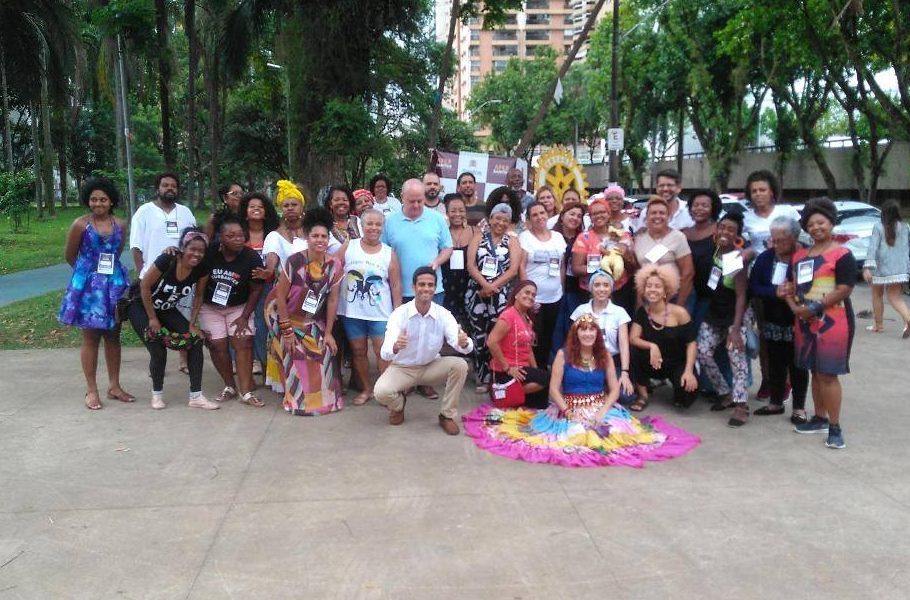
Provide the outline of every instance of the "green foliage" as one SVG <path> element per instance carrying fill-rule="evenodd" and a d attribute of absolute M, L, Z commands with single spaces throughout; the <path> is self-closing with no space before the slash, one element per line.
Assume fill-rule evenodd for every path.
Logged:
<path fill-rule="evenodd" d="M 511 58 L 502 72 L 489 75 L 476 86 L 468 102 L 467 107 L 476 123 L 491 129 L 490 141 L 494 149 L 503 152 L 509 152 L 520 140 L 521 136 L 536 113 L 557 73 L 556 52 L 548 46 L 540 47 L 532 60 L 522 60 Z M 548 112 L 528 147 L 532 150 L 539 144 L 567 143 L 573 140 L 574 128 L 571 112 L 555 104 Z"/>
<path fill-rule="evenodd" d="M 7 172 L 0 172 L 0 214 L 5 215 L 9 223 L 10 231 L 17 233 L 27 230 L 29 222 L 30 207 L 34 194 L 35 179 L 32 171 L 21 171 Z"/>
<path fill-rule="evenodd" d="M 152 48 L 155 42 L 155 13 L 154 4 L 148 0 L 113 0 L 104 5 L 94 8 L 90 14 L 91 22 L 101 30 L 105 35 L 114 36 L 119 34 L 131 41 L 134 45 L 141 49 L 147 49 Z"/>

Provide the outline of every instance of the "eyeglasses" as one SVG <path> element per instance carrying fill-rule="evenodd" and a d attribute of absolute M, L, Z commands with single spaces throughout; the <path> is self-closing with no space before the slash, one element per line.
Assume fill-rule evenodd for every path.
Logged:
<path fill-rule="evenodd" d="M 238 191 L 230 191 L 232 192 L 228 192 L 226 195 L 233 197 L 238 197 L 242 196 L 242 192 Z"/>

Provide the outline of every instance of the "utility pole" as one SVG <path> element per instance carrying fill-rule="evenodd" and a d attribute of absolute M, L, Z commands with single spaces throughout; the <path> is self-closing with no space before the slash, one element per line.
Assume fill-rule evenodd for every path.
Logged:
<path fill-rule="evenodd" d="M 615 129 L 619 127 L 618 102 L 618 87 L 619 23 L 619 6 L 620 0 L 612 0 L 613 7 L 612 22 L 611 59 L 611 96 L 610 119 L 610 127 Z M 609 178 L 611 182 L 617 182 L 619 178 L 619 153 L 615 150 L 611 150 L 609 161 Z"/>

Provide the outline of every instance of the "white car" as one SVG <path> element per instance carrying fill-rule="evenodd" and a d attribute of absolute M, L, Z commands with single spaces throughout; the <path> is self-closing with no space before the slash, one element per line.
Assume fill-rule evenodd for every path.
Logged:
<path fill-rule="evenodd" d="M 881 221 L 881 212 L 879 208 L 863 202 L 850 200 L 834 201 L 839 214 L 833 232 L 834 240 L 848 248 L 854 256 L 860 268 L 867 257 L 872 230 L 875 224 Z M 804 230 L 800 235 L 800 242 L 808 246 L 812 244 L 810 236 Z M 803 205 L 796 206 L 798 211 L 802 211 Z"/>

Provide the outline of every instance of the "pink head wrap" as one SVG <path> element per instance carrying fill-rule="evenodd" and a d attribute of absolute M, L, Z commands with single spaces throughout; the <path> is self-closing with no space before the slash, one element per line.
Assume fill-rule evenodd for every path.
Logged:
<path fill-rule="evenodd" d="M 611 185 L 604 189 L 603 193 L 605 197 L 609 196 L 612 194 L 619 194 L 620 197 L 625 198 L 625 193 L 624 189 L 620 186 L 616 185 Z"/>

